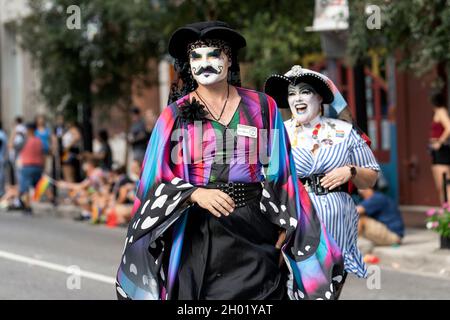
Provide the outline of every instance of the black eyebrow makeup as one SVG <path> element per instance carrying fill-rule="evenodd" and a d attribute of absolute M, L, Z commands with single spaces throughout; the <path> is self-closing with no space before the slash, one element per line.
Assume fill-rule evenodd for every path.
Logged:
<path fill-rule="evenodd" d="M 192 59 L 197 59 L 201 57 L 202 56 L 194 51 L 192 51 L 190 55 Z"/>
<path fill-rule="evenodd" d="M 216 58 L 220 57 L 221 53 L 221 49 L 217 49 L 219 48 L 215 49 L 211 52 L 210 51 L 207 55 L 207 57 L 216 57 Z"/>

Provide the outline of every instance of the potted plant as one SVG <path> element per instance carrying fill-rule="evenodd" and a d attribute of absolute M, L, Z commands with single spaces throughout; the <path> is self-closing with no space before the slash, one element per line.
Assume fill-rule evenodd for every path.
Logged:
<path fill-rule="evenodd" d="M 448 203 L 444 203 L 441 208 L 437 209 L 431 209 L 426 212 L 427 217 L 426 222 L 426 228 L 437 232 L 440 234 L 440 245 L 441 249 L 450 249 L 450 206 Z"/>

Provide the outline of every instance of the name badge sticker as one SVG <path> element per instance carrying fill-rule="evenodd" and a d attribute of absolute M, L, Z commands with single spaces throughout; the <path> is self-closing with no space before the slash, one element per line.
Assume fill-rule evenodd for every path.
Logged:
<path fill-rule="evenodd" d="M 242 136 L 244 136 L 252 138 L 257 138 L 257 129 L 256 127 L 239 124 L 237 126 L 237 135 Z"/>

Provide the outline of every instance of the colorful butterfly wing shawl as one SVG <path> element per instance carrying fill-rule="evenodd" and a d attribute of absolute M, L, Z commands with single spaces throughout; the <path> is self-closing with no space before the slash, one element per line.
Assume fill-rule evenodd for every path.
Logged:
<path fill-rule="evenodd" d="M 183 233 L 178 231 L 183 225 L 184 219 L 178 220 L 188 208 L 187 200 L 196 188 L 187 181 L 187 167 L 183 158 L 183 145 L 182 134 L 174 135 L 174 128 L 178 127 L 177 104 L 175 103 L 164 109 L 156 124 L 149 142 L 142 167 L 141 174 L 133 210 L 133 217 L 129 224 L 122 260 L 118 271 L 116 286 L 119 298 L 142 299 L 165 299 L 168 285 L 174 280 L 175 273 L 162 269 L 163 259 L 167 243 L 162 236 L 169 227 L 174 226 L 174 235 L 172 249 L 179 249 Z M 172 265 L 177 263 L 176 254 L 171 259 Z"/>
<path fill-rule="evenodd" d="M 195 189 L 188 177 L 188 157 L 184 151 L 188 149 L 189 139 L 183 139 L 185 125 L 178 116 L 178 106 L 188 97 L 184 97 L 164 110 L 158 120 L 147 149 L 133 209 L 133 217 L 129 225 L 122 260 L 118 271 L 116 287 L 119 299 L 171 299 L 178 269 L 187 217 L 191 209 L 186 202 Z M 343 266 L 341 254 L 335 243 L 329 236 L 317 216 L 312 206 L 307 193 L 295 174 L 295 165 L 291 155 L 289 142 L 283 122 L 273 99 L 254 91 L 239 88 L 240 96 L 250 108 L 261 108 L 261 104 L 267 104 L 269 131 L 268 146 L 269 160 L 260 205 L 261 211 L 272 222 L 285 229 L 287 233 L 287 240 L 282 250 L 286 262 L 290 271 L 290 277 L 288 294 L 293 299 L 334 298 L 332 278 L 342 274 Z"/>

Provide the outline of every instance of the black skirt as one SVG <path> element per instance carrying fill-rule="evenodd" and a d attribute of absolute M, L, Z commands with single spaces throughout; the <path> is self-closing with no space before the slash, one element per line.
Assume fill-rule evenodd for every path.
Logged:
<path fill-rule="evenodd" d="M 280 250 L 275 248 L 279 233 L 279 228 L 266 219 L 259 206 L 259 199 L 255 199 L 246 206 L 234 210 L 228 217 L 224 216 L 217 218 L 207 211 L 197 206 L 191 209 L 189 215 L 185 233 L 182 253 L 178 275 L 178 288 L 177 299 L 182 300 L 261 300 L 265 299 L 278 300 L 286 299 L 286 291 L 287 269 L 279 267 Z"/>
<path fill-rule="evenodd" d="M 437 164 L 450 165 L 450 146 L 448 145 L 442 145 L 440 149 L 436 150 L 432 150 L 431 154 L 432 156 L 432 164 Z"/>

